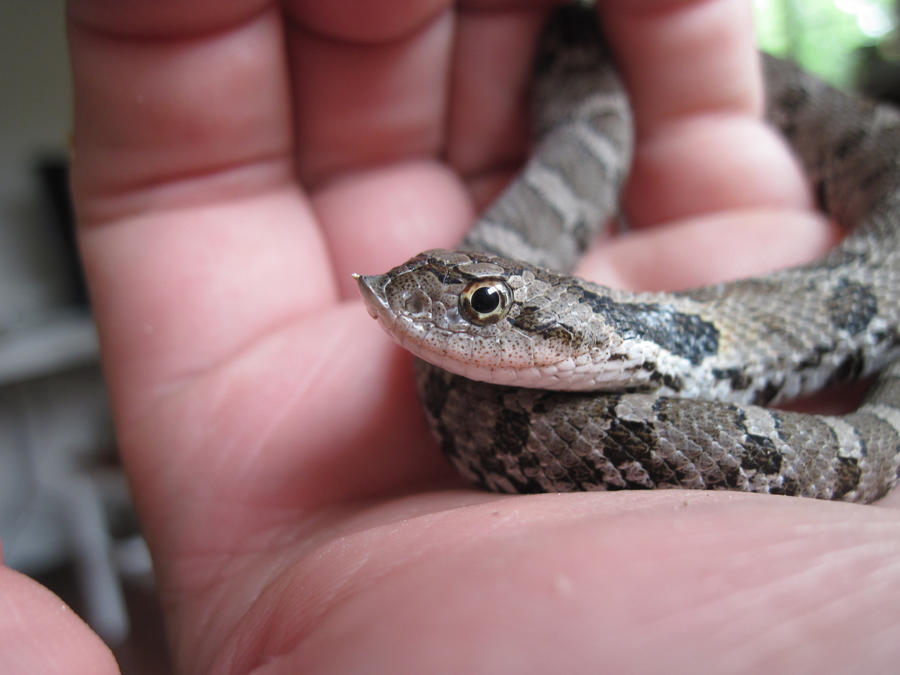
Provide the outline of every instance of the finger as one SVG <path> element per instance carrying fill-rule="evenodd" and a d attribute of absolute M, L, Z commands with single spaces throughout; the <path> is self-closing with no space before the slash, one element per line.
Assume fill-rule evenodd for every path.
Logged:
<path fill-rule="evenodd" d="M 446 153 L 452 165 L 467 174 L 497 163 L 520 161 L 527 135 L 525 99 L 536 36 L 545 12 L 532 2 L 506 2 L 499 9 L 489 2 L 451 3 L 447 0 L 395 0 L 389 9 L 380 5 L 376 21 L 365 11 L 347 12 L 342 3 L 314 3 L 309 0 L 295 0 L 286 4 L 290 15 L 289 46 L 293 76 L 296 82 L 295 112 L 302 177 L 307 184 L 315 184 L 342 171 L 381 163 Z"/>
<path fill-rule="evenodd" d="M 291 135 L 285 66 L 280 50 L 280 22 L 274 10 L 260 11 L 258 0 L 231 3 L 226 7 L 206 3 L 195 12 L 184 14 L 173 4 L 140 2 L 116 5 L 88 0 L 71 1 L 68 14 L 75 97 L 74 184 L 80 215 L 88 222 L 106 221 L 138 212 L 191 205 L 227 196 L 258 193 L 262 186 L 284 183 L 289 168 Z"/>
<path fill-rule="evenodd" d="M 442 148 L 448 66 L 454 22 L 446 2 L 438 4 L 430 0 L 408 0 L 394 3 L 399 16 L 405 17 L 386 34 L 382 22 L 366 24 L 368 12 L 351 11 L 351 20 L 341 2 L 313 9 L 309 0 L 288 2 L 288 55 L 294 86 L 294 118 L 299 169 L 303 184 L 314 186 L 345 171 L 436 155 Z"/>
<path fill-rule="evenodd" d="M 483 209 L 523 163 L 530 143 L 529 96 L 534 56 L 539 33 L 548 9 L 532 4 L 521 6 L 508 2 L 500 12 L 493 8 L 490 2 L 466 2 L 460 7 L 452 81 L 453 96 L 449 110 L 447 155 L 449 163 L 462 173 L 473 190 L 478 210 Z"/>
<path fill-rule="evenodd" d="M 42 673 L 46 675 L 80 673 L 112 674 L 119 672 L 112 654 L 96 634 L 57 597 L 47 589 L 25 576 L 6 567 L 0 566 L 0 673 Z"/>
<path fill-rule="evenodd" d="M 762 82 L 754 46 L 750 3 L 731 0 L 695 0 L 675 3 L 668 0 L 611 0 L 601 3 L 604 26 L 620 61 L 634 108 L 638 141 L 635 161 L 625 198 L 629 221 L 638 227 L 731 208 L 760 207 L 809 208 L 811 202 L 797 166 L 778 139 L 758 123 L 763 103 Z"/>
<path fill-rule="evenodd" d="M 108 3 L 74 2 L 70 4 L 69 25 L 75 100 L 73 180 L 83 255 L 115 396 L 152 391 L 162 382 L 215 364 L 258 335 L 334 297 L 324 249 L 310 211 L 292 176 L 293 148 L 281 23 L 278 11 L 248 0 L 235 17 L 236 3 L 203 5 L 187 15 L 158 3 L 130 3 L 100 12 Z"/>

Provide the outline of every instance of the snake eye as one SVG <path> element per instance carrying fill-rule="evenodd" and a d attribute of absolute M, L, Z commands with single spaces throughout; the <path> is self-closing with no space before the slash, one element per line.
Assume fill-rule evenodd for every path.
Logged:
<path fill-rule="evenodd" d="M 470 283 L 462 292 L 459 299 L 459 308 L 462 315 L 471 322 L 477 325 L 488 325 L 497 322 L 505 316 L 510 305 L 511 295 L 509 288 L 504 281 L 497 279 L 481 280 Z"/>

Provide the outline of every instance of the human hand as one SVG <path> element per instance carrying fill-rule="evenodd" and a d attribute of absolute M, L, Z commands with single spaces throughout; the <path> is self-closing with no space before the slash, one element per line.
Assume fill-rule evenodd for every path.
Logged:
<path fill-rule="evenodd" d="M 472 672 L 608 670 L 758 669 L 762 666 L 885 668 L 900 628 L 883 598 L 897 587 L 898 521 L 895 511 L 755 495 L 674 491 L 510 497 L 474 492 L 461 485 L 428 436 L 413 393 L 408 356 L 394 347 L 361 307 L 349 272 L 379 272 L 425 248 L 454 245 L 477 210 L 505 182 L 526 151 L 526 122 L 521 95 L 542 13 L 530 2 L 510 2 L 286 3 L 285 12 L 259 1 L 173 3 L 70 0 L 69 20 L 76 100 L 73 175 L 82 249 L 101 337 L 123 458 L 154 560 L 176 662 L 184 672 L 298 671 Z M 637 287 L 674 287 L 765 270 L 813 257 L 833 243 L 836 233 L 812 209 L 807 189 L 783 145 L 760 123 L 761 94 L 746 3 L 722 1 L 607 0 L 601 12 L 634 99 L 640 145 L 625 205 L 636 232 L 593 251 L 582 270 L 595 280 Z"/>

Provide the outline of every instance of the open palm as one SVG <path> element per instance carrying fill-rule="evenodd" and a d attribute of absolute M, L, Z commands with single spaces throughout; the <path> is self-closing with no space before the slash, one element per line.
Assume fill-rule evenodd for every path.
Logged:
<path fill-rule="evenodd" d="M 641 668 L 803 666 L 884 665 L 900 634 L 900 621 L 880 605 L 888 588 L 899 591 L 900 519 L 890 510 L 749 495 L 663 492 L 506 497 L 472 491 L 460 483 L 429 437 L 412 389 L 409 356 L 394 347 L 361 307 L 348 274 L 379 272 L 424 248 L 454 245 L 476 212 L 510 176 L 528 148 L 524 90 L 543 10 L 533 2 L 406 0 L 379 3 L 241 0 L 193 2 L 70 0 L 69 21 L 76 101 L 73 172 L 82 248 L 101 336 L 122 452 L 156 567 L 176 661 L 183 672 L 525 672 Z M 745 5 L 728 0 L 681 2 L 608 0 L 601 10 L 633 95 L 640 143 L 625 206 L 637 232 L 599 248 L 586 260 L 584 272 L 598 281 L 640 287 L 672 287 L 765 270 L 813 257 L 833 242 L 834 230 L 812 210 L 801 177 L 785 149 L 759 121 L 761 98 Z"/>

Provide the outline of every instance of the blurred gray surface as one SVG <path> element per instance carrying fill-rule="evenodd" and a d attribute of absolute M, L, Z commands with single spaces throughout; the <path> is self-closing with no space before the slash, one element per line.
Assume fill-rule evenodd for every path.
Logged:
<path fill-rule="evenodd" d="M 4 563 L 33 576 L 58 574 L 59 570 L 70 569 L 77 589 L 50 588 L 78 603 L 74 606 L 111 645 L 122 642 L 130 627 L 121 580 L 150 580 L 149 558 L 137 531 L 126 482 L 117 461 L 111 421 L 99 363 L 96 332 L 88 309 L 81 301 L 67 230 L 42 181 L 48 176 L 37 169 L 51 164 L 64 171 L 71 116 L 71 91 L 64 28 L 63 0 L 0 2 L 0 526 Z"/>

